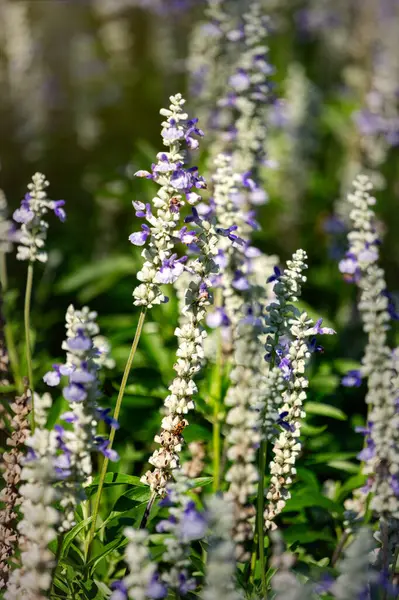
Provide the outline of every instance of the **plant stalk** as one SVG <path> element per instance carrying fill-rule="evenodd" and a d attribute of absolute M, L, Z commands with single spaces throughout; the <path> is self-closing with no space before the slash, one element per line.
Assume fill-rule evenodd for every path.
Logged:
<path fill-rule="evenodd" d="M 141 522 L 139 528 L 140 529 L 144 529 L 146 526 L 152 507 L 156 498 L 156 494 L 157 493 L 153 492 L 147 505 Z"/>
<path fill-rule="evenodd" d="M 211 396 L 213 403 L 213 440 L 212 444 L 213 468 L 213 493 L 219 492 L 220 480 L 221 440 L 220 410 L 222 399 L 223 360 L 222 333 L 220 327 L 218 333 L 216 363 L 211 392 Z M 216 307 L 222 306 L 222 290 L 217 288 L 215 302 Z"/>
<path fill-rule="evenodd" d="M 4 334 L 11 370 L 18 394 L 22 394 L 24 390 L 24 387 L 20 371 L 18 358 L 12 328 L 8 320 L 8 306 L 6 294 L 8 287 L 8 281 L 6 259 L 5 253 L 0 253 L 0 286 L 1 290 L 4 295 Z"/>
<path fill-rule="evenodd" d="M 141 311 L 135 335 L 124 371 L 113 415 L 114 420 L 118 420 L 119 415 L 123 398 L 129 375 L 141 335 L 146 315 L 146 308 Z M 109 461 L 109 460 L 106 456 L 103 462 L 100 476 L 98 489 L 93 511 L 93 518 L 89 533 L 88 546 L 88 558 L 90 555 L 90 551 L 95 532 L 97 519 L 99 511 L 104 483 Z M 112 449 L 113 442 L 115 437 L 116 429 L 111 427 L 108 449 Z"/>
<path fill-rule="evenodd" d="M 265 537 L 264 532 L 264 506 L 265 484 L 265 473 L 267 458 L 267 441 L 262 439 L 259 452 L 259 478 L 257 505 L 257 526 L 258 548 L 261 572 L 262 590 L 262 599 L 265 600 L 267 597 L 266 572 L 264 546 Z"/>
<path fill-rule="evenodd" d="M 25 339 L 26 347 L 26 359 L 27 363 L 29 387 L 31 394 L 31 409 L 32 431 L 33 432 L 35 428 L 34 405 L 34 388 L 32 362 L 32 353 L 30 333 L 30 319 L 31 301 L 33 278 L 33 264 L 31 261 L 28 267 L 25 297 L 24 312 Z"/>

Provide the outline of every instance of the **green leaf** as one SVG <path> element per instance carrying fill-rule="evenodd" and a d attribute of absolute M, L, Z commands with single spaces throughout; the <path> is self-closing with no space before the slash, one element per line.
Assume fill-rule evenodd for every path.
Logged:
<path fill-rule="evenodd" d="M 124 538 L 119 538 L 113 541 L 106 545 L 104 549 L 96 556 L 90 560 L 87 566 L 90 570 L 91 573 L 93 573 L 97 565 L 107 556 L 112 552 L 117 549 L 126 546 L 128 542 L 127 538 L 123 537 Z"/>
<path fill-rule="evenodd" d="M 328 511 L 343 513 L 343 508 L 333 501 L 315 490 L 316 489 L 306 489 L 298 492 L 291 497 L 287 502 L 284 511 L 300 511 L 305 508 L 315 507 L 317 506 L 325 509 Z"/>
<path fill-rule="evenodd" d="M 311 436 L 315 436 L 319 435 L 325 431 L 327 429 L 327 425 L 322 426 L 318 427 L 317 426 L 309 425 L 308 423 L 304 422 L 301 427 L 301 431 L 304 435 Z"/>
<path fill-rule="evenodd" d="M 95 281 L 102 280 L 110 276 L 112 281 L 119 279 L 122 275 L 134 274 L 135 270 L 135 262 L 132 256 L 122 255 L 116 255 L 84 266 L 71 274 L 63 278 L 57 287 L 57 291 L 64 293 L 71 292 L 76 290 Z"/>
<path fill-rule="evenodd" d="M 285 540 L 288 544 L 292 544 L 296 542 L 303 544 L 322 541 L 326 541 L 335 542 L 335 538 L 327 531 L 313 531 L 310 529 L 308 524 L 298 524 L 296 525 L 291 525 L 285 530 L 284 535 Z"/>
<path fill-rule="evenodd" d="M 330 467 L 343 471 L 345 471 L 349 473 L 358 473 L 359 469 L 359 464 L 356 464 L 349 461 L 341 460 L 334 460 L 327 463 L 326 464 Z"/>
<path fill-rule="evenodd" d="M 60 559 L 64 557 L 67 553 L 69 547 L 73 541 L 79 534 L 82 530 L 86 528 L 90 524 L 92 520 L 92 515 L 90 517 L 81 521 L 74 526 L 65 536 L 63 540 L 62 551 L 61 549 Z"/>
<path fill-rule="evenodd" d="M 200 487 L 204 487 L 211 484 L 213 481 L 213 477 L 200 477 L 193 480 L 193 488 Z"/>
<path fill-rule="evenodd" d="M 359 370 L 361 366 L 359 362 L 348 359 L 337 359 L 333 361 L 333 365 L 336 370 L 342 375 L 345 375 L 348 371 L 353 370 Z"/>
<path fill-rule="evenodd" d="M 346 481 L 342 484 L 338 492 L 336 500 L 337 502 L 342 503 L 347 496 L 351 492 L 355 489 L 357 489 L 361 487 L 365 484 L 366 480 L 366 476 L 362 474 L 358 474 L 351 477 Z"/>
<path fill-rule="evenodd" d="M 110 487 L 120 485 L 128 485 L 148 489 L 148 487 L 141 483 L 139 477 L 134 476 L 121 473 L 108 472 L 105 477 L 104 482 L 104 487 Z M 88 497 L 94 494 L 98 488 L 99 482 L 99 476 L 97 476 L 90 485 L 85 488 L 86 494 Z"/>
<path fill-rule="evenodd" d="M 212 432 L 207 428 L 203 426 L 196 424 L 189 424 L 184 430 L 184 438 L 187 443 L 194 441 L 207 441 L 211 440 L 212 436 Z"/>
<path fill-rule="evenodd" d="M 347 420 L 346 414 L 341 410 L 334 406 L 327 404 L 316 402 L 306 402 L 304 406 L 305 413 L 318 415 L 328 417 L 342 421 Z"/>

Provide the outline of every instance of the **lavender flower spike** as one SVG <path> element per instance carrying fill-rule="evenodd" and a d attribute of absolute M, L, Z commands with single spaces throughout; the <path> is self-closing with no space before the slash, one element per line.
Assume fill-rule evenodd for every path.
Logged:
<path fill-rule="evenodd" d="M 183 439 L 181 434 L 188 422 L 185 418 L 186 414 L 194 408 L 193 395 L 198 391 L 193 377 L 201 370 L 204 357 L 203 343 L 207 333 L 200 327 L 205 318 L 207 308 L 212 302 L 210 287 L 211 283 L 210 278 L 216 273 L 218 268 L 214 259 L 217 252 L 217 236 L 213 225 L 207 221 L 194 214 L 197 228 L 196 237 L 196 244 L 199 250 L 198 256 L 190 262 L 189 271 L 190 281 L 184 295 L 184 302 L 183 313 L 185 320 L 175 331 L 178 341 L 177 360 L 174 366 L 176 376 L 169 388 L 170 392 L 164 403 L 166 411 L 161 426 L 161 433 L 155 437 L 155 441 L 160 445 L 160 449 L 155 450 L 149 461 L 156 469 L 149 471 L 142 477 L 142 481 L 150 486 L 153 492 L 161 496 L 165 495 L 167 482 L 171 478 L 173 470 L 177 469 L 179 465 L 179 454 L 182 448 Z"/>
<path fill-rule="evenodd" d="M 312 328 L 312 322 L 306 313 L 304 313 L 290 321 L 290 332 L 293 338 L 289 348 L 289 356 L 292 363 L 292 375 L 288 383 L 287 389 L 283 393 L 283 402 L 280 415 L 280 423 L 284 422 L 286 426 L 282 428 L 280 433 L 274 444 L 273 450 L 274 458 L 270 464 L 271 481 L 267 495 L 268 504 L 264 513 L 266 529 L 275 529 L 276 525 L 274 521 L 276 515 L 281 512 L 290 496 L 288 489 L 296 472 L 295 463 L 301 448 L 299 441 L 301 421 L 305 416 L 303 404 L 306 399 L 306 389 L 308 385 L 308 379 L 304 376 L 306 362 L 310 355 L 307 340 L 309 335 L 308 331 Z"/>
<path fill-rule="evenodd" d="M 356 282 L 360 290 L 359 309 L 363 324 L 363 329 L 368 338 L 360 372 L 350 381 L 347 376 L 346 381 L 357 385 L 361 378 L 367 378 L 368 387 L 366 402 L 370 407 L 368 420 L 371 425 L 368 435 L 367 445 L 370 451 L 366 455 L 364 472 L 369 478 L 373 495 L 370 506 L 381 517 L 386 519 L 399 518 L 399 501 L 396 482 L 399 476 L 399 413 L 397 400 L 399 393 L 399 361 L 397 351 L 392 353 L 387 343 L 387 333 L 391 317 L 384 272 L 378 265 L 379 255 L 379 242 L 374 211 L 375 198 L 371 195 L 372 185 L 367 176 L 358 176 L 354 182 L 355 191 L 347 196 L 352 209 L 350 215 L 353 230 L 348 233 L 349 248 L 347 254 L 356 265 L 357 275 Z"/>
<path fill-rule="evenodd" d="M 3 600 L 14 600 L 18 598 L 28 598 L 36 600 L 45 600 L 48 596 L 51 584 L 51 576 L 54 565 L 54 554 L 48 550 L 48 544 L 57 538 L 56 528 L 59 522 L 59 515 L 53 504 L 60 498 L 55 484 L 57 480 L 54 461 L 57 451 L 57 441 L 55 432 L 44 429 L 36 428 L 34 434 L 27 440 L 28 454 L 30 458 L 26 460 L 20 476 L 24 483 L 19 489 L 22 500 L 20 507 L 23 517 L 18 526 L 21 539 L 21 566 L 11 573 Z"/>
<path fill-rule="evenodd" d="M 233 514 L 233 505 L 220 496 L 212 496 L 207 502 L 210 543 L 207 565 L 205 586 L 202 596 L 202 600 L 241 600 L 244 596 L 235 589 L 234 581 L 235 579 L 235 546 L 232 540 L 232 532 L 234 523 Z"/>
<path fill-rule="evenodd" d="M 173 590 L 180 596 L 185 596 L 189 590 L 195 590 L 196 582 L 191 576 L 190 569 L 190 561 L 191 541 L 204 539 L 208 526 L 206 518 L 196 508 L 195 504 L 187 494 L 192 484 L 181 471 L 175 471 L 175 481 L 170 483 L 167 488 L 167 497 L 161 502 L 169 508 L 169 518 L 159 522 L 156 530 L 161 533 L 168 533 L 172 535 L 165 539 L 166 550 L 162 557 L 162 562 L 168 566 L 161 574 L 161 580 L 169 589 Z"/>
<path fill-rule="evenodd" d="M 28 191 L 21 203 L 21 206 L 13 214 L 14 221 L 21 224 L 19 235 L 19 245 L 17 249 L 17 259 L 22 260 L 27 260 L 32 263 L 36 261 L 43 262 L 47 262 L 47 254 L 44 248 L 47 235 L 48 225 L 44 218 L 51 209 L 62 222 L 66 217 L 64 209 L 60 208 L 65 204 L 63 200 L 55 201 L 47 199 L 46 187 L 50 186 L 44 175 L 40 173 L 36 173 L 32 178 L 32 182 L 28 186 Z"/>
<path fill-rule="evenodd" d="M 133 233 L 129 238 L 132 244 L 144 247 L 142 254 L 145 262 L 136 277 L 143 283 L 136 287 L 133 293 L 135 305 L 150 308 L 154 305 L 168 301 L 159 287 L 162 283 L 174 283 L 184 270 L 184 258 L 176 260 L 175 244 L 181 241 L 180 232 L 182 226 L 180 212 L 181 208 L 187 203 L 194 205 L 201 199 L 196 190 L 205 187 L 205 183 L 195 167 L 185 169 L 185 154 L 183 150 L 183 144 L 194 151 L 198 146 L 197 138 L 204 134 L 196 125 L 197 119 L 189 119 L 183 108 L 185 101 L 180 94 L 170 97 L 170 108 L 159 111 L 166 119 L 162 124 L 162 133 L 163 143 L 168 149 L 157 154 L 158 162 L 152 166 L 152 171 L 137 171 L 136 176 L 151 179 L 161 187 L 154 198 L 151 205 L 145 205 L 140 202 L 133 202 L 137 217 L 146 219 L 147 223 L 141 226 L 141 231 Z"/>
<path fill-rule="evenodd" d="M 151 560 L 148 548 L 149 536 L 147 530 L 136 530 L 131 527 L 124 529 L 124 534 L 128 541 L 125 553 L 125 561 L 128 567 L 128 573 L 122 581 L 115 582 L 111 587 L 114 590 L 109 600 L 133 600 L 160 599 L 165 597 L 167 592 L 166 588 L 157 584 L 156 566 Z"/>
<path fill-rule="evenodd" d="M 69 404 L 69 410 L 61 416 L 61 419 L 70 424 L 71 428 L 56 427 L 59 454 L 56 463 L 57 475 L 61 481 L 62 497 L 60 503 L 64 510 L 60 531 L 67 531 L 75 524 L 74 513 L 77 504 L 85 499 L 84 485 L 90 481 L 92 474 L 91 453 L 97 450 L 112 460 L 117 460 L 117 454 L 113 451 L 108 450 L 108 440 L 97 435 L 98 420 L 102 419 L 113 427 L 117 425 L 108 415 L 109 411 L 100 409 L 97 403 L 98 392 L 98 372 L 102 364 L 107 364 L 107 356 L 109 348 L 105 340 L 99 335 L 99 328 L 96 322 L 97 313 L 86 307 L 79 311 L 70 305 L 66 314 L 67 339 L 63 342 L 62 347 L 67 353 L 65 364 L 52 366 L 54 370 L 44 375 L 44 380 L 50 385 L 59 384 L 64 377 L 68 383 L 63 388 L 63 395 Z"/>

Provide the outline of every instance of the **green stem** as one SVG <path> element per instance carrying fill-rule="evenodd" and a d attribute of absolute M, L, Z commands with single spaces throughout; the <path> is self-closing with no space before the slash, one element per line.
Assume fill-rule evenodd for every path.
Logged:
<path fill-rule="evenodd" d="M 26 357 L 28 373 L 29 388 L 31 392 L 31 409 L 32 429 L 32 433 L 35 429 L 34 406 L 34 386 L 33 379 L 32 358 L 32 354 L 30 334 L 30 317 L 31 301 L 33 277 L 33 263 L 29 263 L 27 275 L 26 291 L 25 295 L 24 316 L 25 333 L 26 351 Z"/>
<path fill-rule="evenodd" d="M 5 253 L 1 252 L 3 253 L 0 253 L 0 284 L 3 291 L 5 293 L 8 288 L 8 279 L 7 275 L 6 258 Z"/>
<path fill-rule="evenodd" d="M 62 533 L 58 538 L 57 544 L 57 548 L 56 552 L 55 561 L 54 567 L 52 573 L 52 577 L 50 589 L 50 594 L 54 593 L 55 579 L 58 565 L 61 555 L 62 548 L 65 535 L 65 533 Z"/>
<path fill-rule="evenodd" d="M 265 540 L 264 533 L 264 506 L 265 484 L 265 474 L 267 458 L 267 441 L 262 440 L 259 452 L 259 479 L 257 505 L 257 521 L 258 547 L 261 573 L 262 589 L 262 599 L 266 599 L 267 597 L 266 571 L 265 564 L 264 541 Z"/>
<path fill-rule="evenodd" d="M 213 461 L 213 493 L 219 492 L 220 480 L 221 438 L 220 410 L 222 399 L 223 360 L 223 352 L 221 327 L 218 331 L 217 347 L 216 362 L 212 386 L 211 395 L 213 402 Z M 222 294 L 222 290 L 218 289 L 216 293 L 215 302 L 215 306 L 222 306 L 223 301 Z"/>
<path fill-rule="evenodd" d="M 216 406 L 214 411 L 213 434 L 213 491 L 214 493 L 218 492 L 220 483 L 220 423 L 218 413 L 218 406 Z"/>
<path fill-rule="evenodd" d="M 5 322 L 4 327 L 4 334 L 11 370 L 18 394 L 22 394 L 24 390 L 24 387 L 20 371 L 18 357 L 12 329 L 8 319 L 9 312 L 8 307 L 7 297 L 6 293 L 8 289 L 8 281 L 7 272 L 6 257 L 4 253 L 0 253 L 0 287 L 4 295 L 4 318 Z"/>
<path fill-rule="evenodd" d="M 146 315 L 146 309 L 143 309 L 140 315 L 135 335 L 127 362 L 125 368 L 115 407 L 113 417 L 116 421 L 118 419 L 123 398 L 126 386 L 131 368 L 136 352 L 142 331 Z M 109 459 L 105 457 L 102 466 L 99 482 L 98 490 L 93 511 L 93 518 L 89 534 L 88 546 L 88 558 L 90 555 L 90 551 L 95 532 L 97 519 L 99 511 L 104 482 L 108 467 Z M 116 432 L 115 428 L 111 428 L 109 440 L 108 450 L 112 449 L 112 447 Z"/>

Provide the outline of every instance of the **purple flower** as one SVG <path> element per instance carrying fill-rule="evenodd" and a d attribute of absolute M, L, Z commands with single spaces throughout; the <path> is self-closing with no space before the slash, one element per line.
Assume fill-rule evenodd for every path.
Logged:
<path fill-rule="evenodd" d="M 187 192 L 186 195 L 187 202 L 192 205 L 196 204 L 201 198 L 201 196 L 195 192 Z"/>
<path fill-rule="evenodd" d="M 187 256 L 184 256 L 177 260 L 177 254 L 172 254 L 170 258 L 163 261 L 160 269 L 155 276 L 155 280 L 157 283 L 168 284 L 174 283 L 180 276 L 184 270 L 184 264 L 187 260 Z"/>
<path fill-rule="evenodd" d="M 246 276 L 240 270 L 236 270 L 234 276 L 232 283 L 232 287 L 240 291 L 245 291 L 249 289 L 250 285 Z"/>
<path fill-rule="evenodd" d="M 59 371 L 49 371 L 44 375 L 43 380 L 48 386 L 52 387 L 57 386 L 60 382 L 61 379 Z"/>
<path fill-rule="evenodd" d="M 291 424 L 284 420 L 288 415 L 288 411 L 283 411 L 285 412 L 280 413 L 279 417 L 276 423 L 282 427 L 287 431 L 290 431 L 292 434 L 295 430 L 295 427 Z"/>
<path fill-rule="evenodd" d="M 138 170 L 134 175 L 134 176 L 143 178 L 152 179 L 153 177 L 153 175 L 149 172 L 145 170 Z"/>
<path fill-rule="evenodd" d="M 66 400 L 70 402 L 81 402 L 85 400 L 87 396 L 87 393 L 83 386 L 79 384 L 73 383 L 63 388 L 63 395 Z"/>
<path fill-rule="evenodd" d="M 74 371 L 70 376 L 70 383 L 83 384 L 90 383 L 94 381 L 95 380 L 95 376 L 91 373 L 85 370 L 77 369 L 79 370 Z"/>
<path fill-rule="evenodd" d="M 167 587 L 161 582 L 160 577 L 158 573 L 154 573 L 148 586 L 147 591 L 147 595 L 153 600 L 160 600 L 163 598 L 165 598 L 168 592 Z"/>
<path fill-rule="evenodd" d="M 387 290 L 386 290 L 382 292 L 382 295 L 385 296 L 388 300 L 388 307 L 387 307 L 389 315 L 390 315 L 391 319 L 395 320 L 399 320 L 399 315 L 396 309 L 395 303 L 392 294 Z"/>
<path fill-rule="evenodd" d="M 184 136 L 184 132 L 182 128 L 179 128 L 175 126 L 175 124 L 171 118 L 170 122 L 170 126 L 166 127 L 161 131 L 161 135 L 165 141 L 174 142 L 181 140 Z"/>
<path fill-rule="evenodd" d="M 78 417 L 77 416 L 73 411 L 68 411 L 60 415 L 60 419 L 68 423 L 72 423 L 77 421 Z"/>
<path fill-rule="evenodd" d="M 214 329 L 221 326 L 225 327 L 230 325 L 230 321 L 223 307 L 217 307 L 215 310 L 207 314 L 206 319 L 206 323 L 210 328 Z"/>
<path fill-rule="evenodd" d="M 196 587 L 196 581 L 193 579 L 189 579 L 187 572 L 188 571 L 182 571 L 179 575 L 179 585 L 178 589 L 181 595 L 185 595 L 190 591 L 194 590 Z"/>
<path fill-rule="evenodd" d="M 61 222 L 65 222 L 66 218 L 66 213 L 64 209 L 62 208 L 65 204 L 65 200 L 58 200 L 53 202 L 53 207 L 55 215 L 58 217 Z"/>
<path fill-rule="evenodd" d="M 206 188 L 206 184 L 204 178 L 198 175 L 198 167 L 192 167 L 188 170 L 180 169 L 176 169 L 173 173 L 171 177 L 171 184 L 175 189 L 184 191 L 187 193 L 194 187 L 198 189 Z"/>
<path fill-rule="evenodd" d="M 218 268 L 222 270 L 227 267 L 228 261 L 225 253 L 223 250 L 219 249 L 216 256 L 214 258 L 214 262 L 220 267 Z"/>
<path fill-rule="evenodd" d="M 97 442 L 99 452 L 100 452 L 107 458 L 112 462 L 115 462 L 119 460 L 119 456 L 117 452 L 115 450 L 108 448 L 109 444 L 109 440 L 98 435 L 95 439 L 96 444 Z"/>
<path fill-rule="evenodd" d="M 251 81 L 249 75 L 245 70 L 241 68 L 242 69 L 238 69 L 236 73 L 229 78 L 229 84 L 238 92 L 242 92 L 248 89 L 250 85 Z"/>
<path fill-rule="evenodd" d="M 291 362 L 287 356 L 286 356 L 281 359 L 281 360 L 279 364 L 279 367 L 282 372 L 283 378 L 288 381 L 291 377 L 292 373 L 292 369 Z"/>
<path fill-rule="evenodd" d="M 185 138 L 188 146 L 190 149 L 195 150 L 199 147 L 199 141 L 191 136 L 196 135 L 203 138 L 204 132 L 200 129 L 196 127 L 197 122 L 198 124 L 198 119 L 192 119 L 187 122 L 187 130 L 185 134 Z"/>
<path fill-rule="evenodd" d="M 375 445 L 371 437 L 368 437 L 366 441 L 366 445 L 363 449 L 357 456 L 358 459 L 362 461 L 368 461 L 372 459 L 375 455 Z"/>
<path fill-rule="evenodd" d="M 362 382 L 362 378 L 361 374 L 359 370 L 351 370 L 343 377 L 341 382 L 343 386 L 348 387 L 360 387 L 360 386 Z"/>
<path fill-rule="evenodd" d="M 252 191 L 253 191 L 259 188 L 258 187 L 255 182 L 250 171 L 246 172 L 242 175 L 242 183 L 245 188 L 247 188 Z"/>
<path fill-rule="evenodd" d="M 238 229 L 238 225 L 233 225 L 228 228 L 219 228 L 221 227 L 216 228 L 216 232 L 224 237 L 229 237 L 227 238 L 231 240 L 230 241 L 238 243 L 240 245 L 245 245 L 245 244 L 244 240 L 243 240 L 236 235 L 232 233 L 234 231 Z"/>
<path fill-rule="evenodd" d="M 321 327 L 321 322 L 322 324 L 323 319 L 318 319 L 313 329 L 315 330 L 314 333 L 320 335 L 333 335 L 337 332 L 331 328 L 325 327 Z"/>
<path fill-rule="evenodd" d="M 347 253 L 346 257 L 339 262 L 339 268 L 340 272 L 344 274 L 344 279 L 348 282 L 352 283 L 358 281 L 360 276 L 360 271 L 358 263 L 356 258 L 352 253 Z"/>
<path fill-rule="evenodd" d="M 181 230 L 178 232 L 178 236 L 182 243 L 187 244 L 191 244 L 196 236 L 196 233 L 193 231 L 188 231 L 188 228 L 184 225 Z"/>
<path fill-rule="evenodd" d="M 151 206 L 149 203 L 145 204 L 141 202 L 136 202 L 132 201 L 133 207 L 134 207 L 136 212 L 135 213 L 137 217 L 141 218 L 145 218 L 149 219 L 153 216 L 151 210 Z"/>
<path fill-rule="evenodd" d="M 159 533 L 165 533 L 169 532 L 174 528 L 177 523 L 177 519 L 173 515 L 169 515 L 168 519 L 164 519 L 158 522 L 156 526 L 156 531 Z M 164 504 L 165 499 L 162 499 L 159 505 L 162 506 L 171 506 L 174 504 L 170 500 L 165 503 Z"/>
<path fill-rule="evenodd" d="M 78 334 L 75 338 L 71 338 L 67 341 L 68 349 L 76 351 L 88 351 L 92 346 L 92 342 L 90 338 L 85 336 L 82 330 L 78 330 Z"/>
<path fill-rule="evenodd" d="M 105 408 L 105 409 L 98 407 L 96 410 L 97 417 L 101 420 L 102 420 L 108 425 L 114 429 L 119 429 L 120 426 L 118 421 L 111 416 L 110 415 L 111 409 L 109 408 Z"/>
<path fill-rule="evenodd" d="M 273 270 L 274 272 L 274 274 L 269 277 L 266 282 L 268 283 L 279 280 L 279 277 L 280 279 L 282 273 L 278 266 L 274 266 Z"/>
<path fill-rule="evenodd" d="M 114 582 L 110 585 L 112 591 L 113 589 L 113 592 L 109 600 L 128 600 L 128 592 L 127 588 L 125 584 L 122 580 Z"/>
<path fill-rule="evenodd" d="M 35 215 L 33 211 L 26 207 L 22 206 L 22 207 L 15 210 L 13 214 L 13 217 L 16 222 L 25 224 L 31 222 L 34 218 Z"/>
<path fill-rule="evenodd" d="M 195 207 L 192 207 L 192 214 L 186 217 L 184 220 L 185 223 L 191 223 L 193 222 L 200 226 L 202 225 L 202 221 L 200 217 L 198 212 Z"/>
<path fill-rule="evenodd" d="M 183 543 L 189 543 L 192 541 L 202 539 L 207 531 L 208 525 L 206 520 L 203 515 L 196 510 L 194 501 L 190 501 L 186 506 L 183 512 L 179 525 L 179 537 Z"/>
<path fill-rule="evenodd" d="M 136 232 L 130 235 L 129 237 L 129 241 L 133 244 L 137 246 L 141 246 L 145 244 L 147 239 L 150 234 L 150 229 L 146 224 L 142 224 L 144 225 L 141 225 L 142 231 L 140 232 Z"/>
<path fill-rule="evenodd" d="M 168 173 L 175 170 L 177 168 L 177 164 L 169 161 L 167 155 L 164 153 L 160 153 L 157 157 L 159 160 L 158 164 L 154 166 L 153 171 L 156 173 Z"/>

